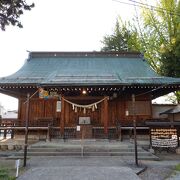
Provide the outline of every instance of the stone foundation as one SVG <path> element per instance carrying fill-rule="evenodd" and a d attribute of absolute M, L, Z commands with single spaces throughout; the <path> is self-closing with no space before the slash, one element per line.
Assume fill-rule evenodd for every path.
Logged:
<path fill-rule="evenodd" d="M 23 149 L 24 149 L 24 137 L 20 137 L 19 139 L 15 138 L 16 139 L 4 139 L 0 141 L 0 151 L 8 151 L 6 150 L 10 151 L 17 150 L 17 151 Z M 38 140 L 33 139 L 29 139 L 28 142 L 28 144 L 32 144 L 38 141 Z"/>

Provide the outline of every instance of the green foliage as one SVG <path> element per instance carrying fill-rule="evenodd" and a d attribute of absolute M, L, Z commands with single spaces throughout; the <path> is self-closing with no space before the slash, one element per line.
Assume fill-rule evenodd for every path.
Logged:
<path fill-rule="evenodd" d="M 180 0 L 159 0 L 156 6 L 156 9 L 141 8 L 142 12 L 140 17 L 136 16 L 135 21 L 129 22 L 123 22 L 120 18 L 117 20 L 115 28 L 113 34 L 105 36 L 103 40 L 104 47 L 101 49 L 104 51 L 119 51 L 123 50 L 128 51 L 139 51 L 144 52 L 144 56 L 149 62 L 152 68 L 158 73 L 162 75 L 174 77 L 180 77 Z"/>
<path fill-rule="evenodd" d="M 151 63 L 153 63 L 155 67 L 153 67 L 156 71 L 162 75 L 174 77 L 180 77 L 180 1 L 172 0 L 159 0 L 159 1 L 156 6 L 158 8 L 154 9 L 148 9 L 146 8 L 142 9 L 142 14 L 141 18 L 143 26 L 143 32 L 144 34 L 139 38 L 144 38 L 147 43 L 146 44 L 146 49 L 148 49 L 148 51 L 146 51 L 145 56 L 150 58 Z M 154 42 L 154 44 L 151 43 Z M 144 35 L 149 35 L 147 36 Z"/>
<path fill-rule="evenodd" d="M 9 173 L 7 169 L 1 168 L 0 171 L 0 180 L 14 180 L 17 178 L 10 176 L 9 177 Z"/>
<path fill-rule="evenodd" d="M 175 170 L 178 171 L 180 171 L 180 164 L 179 164 L 175 166 Z"/>
<path fill-rule="evenodd" d="M 9 178 L 8 177 L 8 173 L 6 169 L 0 169 L 0 180 L 5 179 Z"/>
<path fill-rule="evenodd" d="M 180 91 L 176 91 L 175 94 L 175 95 L 177 99 L 177 103 L 180 104 Z"/>
<path fill-rule="evenodd" d="M 110 35 L 104 36 L 102 43 L 104 44 L 104 47 L 100 50 L 105 51 L 136 51 L 139 49 L 138 42 L 138 35 L 137 31 L 132 28 L 130 24 L 131 23 L 124 23 L 121 18 L 117 19 L 114 31 L 112 35 Z"/>
<path fill-rule="evenodd" d="M 146 44 L 145 57 L 148 58 L 151 65 L 155 71 L 164 76 L 175 77 L 180 77 L 180 0 L 159 0 L 156 6 L 156 10 L 144 8 L 142 11 L 142 14 L 141 18 L 143 26 L 143 36 L 139 37 L 142 39 L 143 37 L 147 43 Z M 180 92 L 176 91 L 175 94 L 177 98 L 177 102 L 180 102 Z M 149 34 L 149 37 L 144 35 Z M 154 42 L 154 44 L 151 43 Z"/>
<path fill-rule="evenodd" d="M 26 0 L 1 0 L 0 3 L 0 26 L 1 30 L 5 30 L 5 28 L 7 25 L 11 25 L 20 27 L 21 28 L 23 27 L 20 21 L 19 20 L 20 16 L 22 15 L 25 10 L 30 10 L 34 7 L 34 3 L 30 4 L 28 4 L 27 5 Z"/>
<path fill-rule="evenodd" d="M 141 13 L 140 18 L 137 14 L 133 21 L 127 23 L 125 22 L 123 23 L 121 19 L 117 21 L 115 29 L 112 35 L 105 36 L 103 42 L 104 46 L 101 50 L 108 51 L 119 51 L 123 50 L 128 51 L 141 51 L 144 55 L 145 59 L 147 59 L 152 68 L 159 74 L 165 76 L 176 77 L 180 77 L 180 0 L 157 0 L 156 8 L 146 8 L 148 7 L 141 8 Z M 175 92 L 177 97 L 177 101 L 180 102 L 180 92 Z M 148 1 L 144 0 L 146 4 Z"/>

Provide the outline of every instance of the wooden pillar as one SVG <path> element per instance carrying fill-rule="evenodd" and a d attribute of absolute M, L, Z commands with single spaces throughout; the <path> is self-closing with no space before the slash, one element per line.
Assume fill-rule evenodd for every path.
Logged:
<path fill-rule="evenodd" d="M 135 108 L 136 110 L 135 105 L 135 94 L 132 94 L 132 105 L 133 115 L 133 119 L 134 133 L 134 141 L 135 155 L 135 163 L 138 167 L 138 159 L 137 144 L 136 129 L 136 112 Z"/>
<path fill-rule="evenodd" d="M 3 138 L 6 139 L 7 137 L 7 131 L 8 130 L 4 129 L 4 134 Z"/>
<path fill-rule="evenodd" d="M 12 129 L 11 132 L 11 139 L 15 138 L 14 137 L 14 129 Z"/>
<path fill-rule="evenodd" d="M 28 133 L 29 129 L 28 131 L 29 125 L 29 117 L 30 103 L 30 95 L 28 92 L 27 97 L 27 99 L 25 103 L 26 105 L 26 119 L 25 124 L 26 122 L 25 134 L 25 138 L 24 153 L 24 165 L 22 166 L 26 167 L 27 155 L 28 140 Z"/>
<path fill-rule="evenodd" d="M 47 140 L 50 141 L 51 141 L 51 132 L 50 134 L 51 128 L 49 123 L 48 125 L 47 136 Z"/>
<path fill-rule="evenodd" d="M 65 104 L 63 96 L 61 99 L 61 115 L 60 122 L 60 126 L 61 130 L 60 128 L 61 132 L 61 134 L 64 138 L 64 130 L 65 118 L 64 120 L 65 114 Z"/>
<path fill-rule="evenodd" d="M 103 117 L 104 121 L 104 133 L 106 137 L 108 134 L 108 98 L 105 98 L 104 103 L 104 119 Z"/>
<path fill-rule="evenodd" d="M 21 115 L 22 111 L 21 113 L 22 103 L 22 99 L 20 98 L 18 98 L 18 119 L 21 119 Z"/>

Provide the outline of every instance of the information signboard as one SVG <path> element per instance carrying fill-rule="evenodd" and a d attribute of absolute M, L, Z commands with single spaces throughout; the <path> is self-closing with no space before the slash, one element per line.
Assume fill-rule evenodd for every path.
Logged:
<path fill-rule="evenodd" d="M 151 142 L 151 146 L 154 147 L 170 148 L 174 148 L 178 146 L 178 142 L 177 129 L 173 128 L 151 128 L 150 130 Z"/>
<path fill-rule="evenodd" d="M 90 117 L 79 117 L 79 124 L 81 125 L 86 124 L 90 124 L 91 122 L 90 121 Z"/>

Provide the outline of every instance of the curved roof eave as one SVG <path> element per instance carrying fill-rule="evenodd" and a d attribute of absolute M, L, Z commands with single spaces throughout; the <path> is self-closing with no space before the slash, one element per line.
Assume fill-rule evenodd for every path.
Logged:
<path fill-rule="evenodd" d="M 154 72 L 143 58 L 138 55 L 140 54 L 128 53 L 120 53 L 86 52 L 32 52 L 29 58 L 23 66 L 15 73 L 11 75 L 6 77 L 0 78 L 0 86 L 5 85 L 28 85 L 26 84 L 35 85 L 57 85 L 61 86 L 65 85 L 69 86 L 76 85 L 164 85 L 180 85 L 180 78 L 161 77 Z"/>

